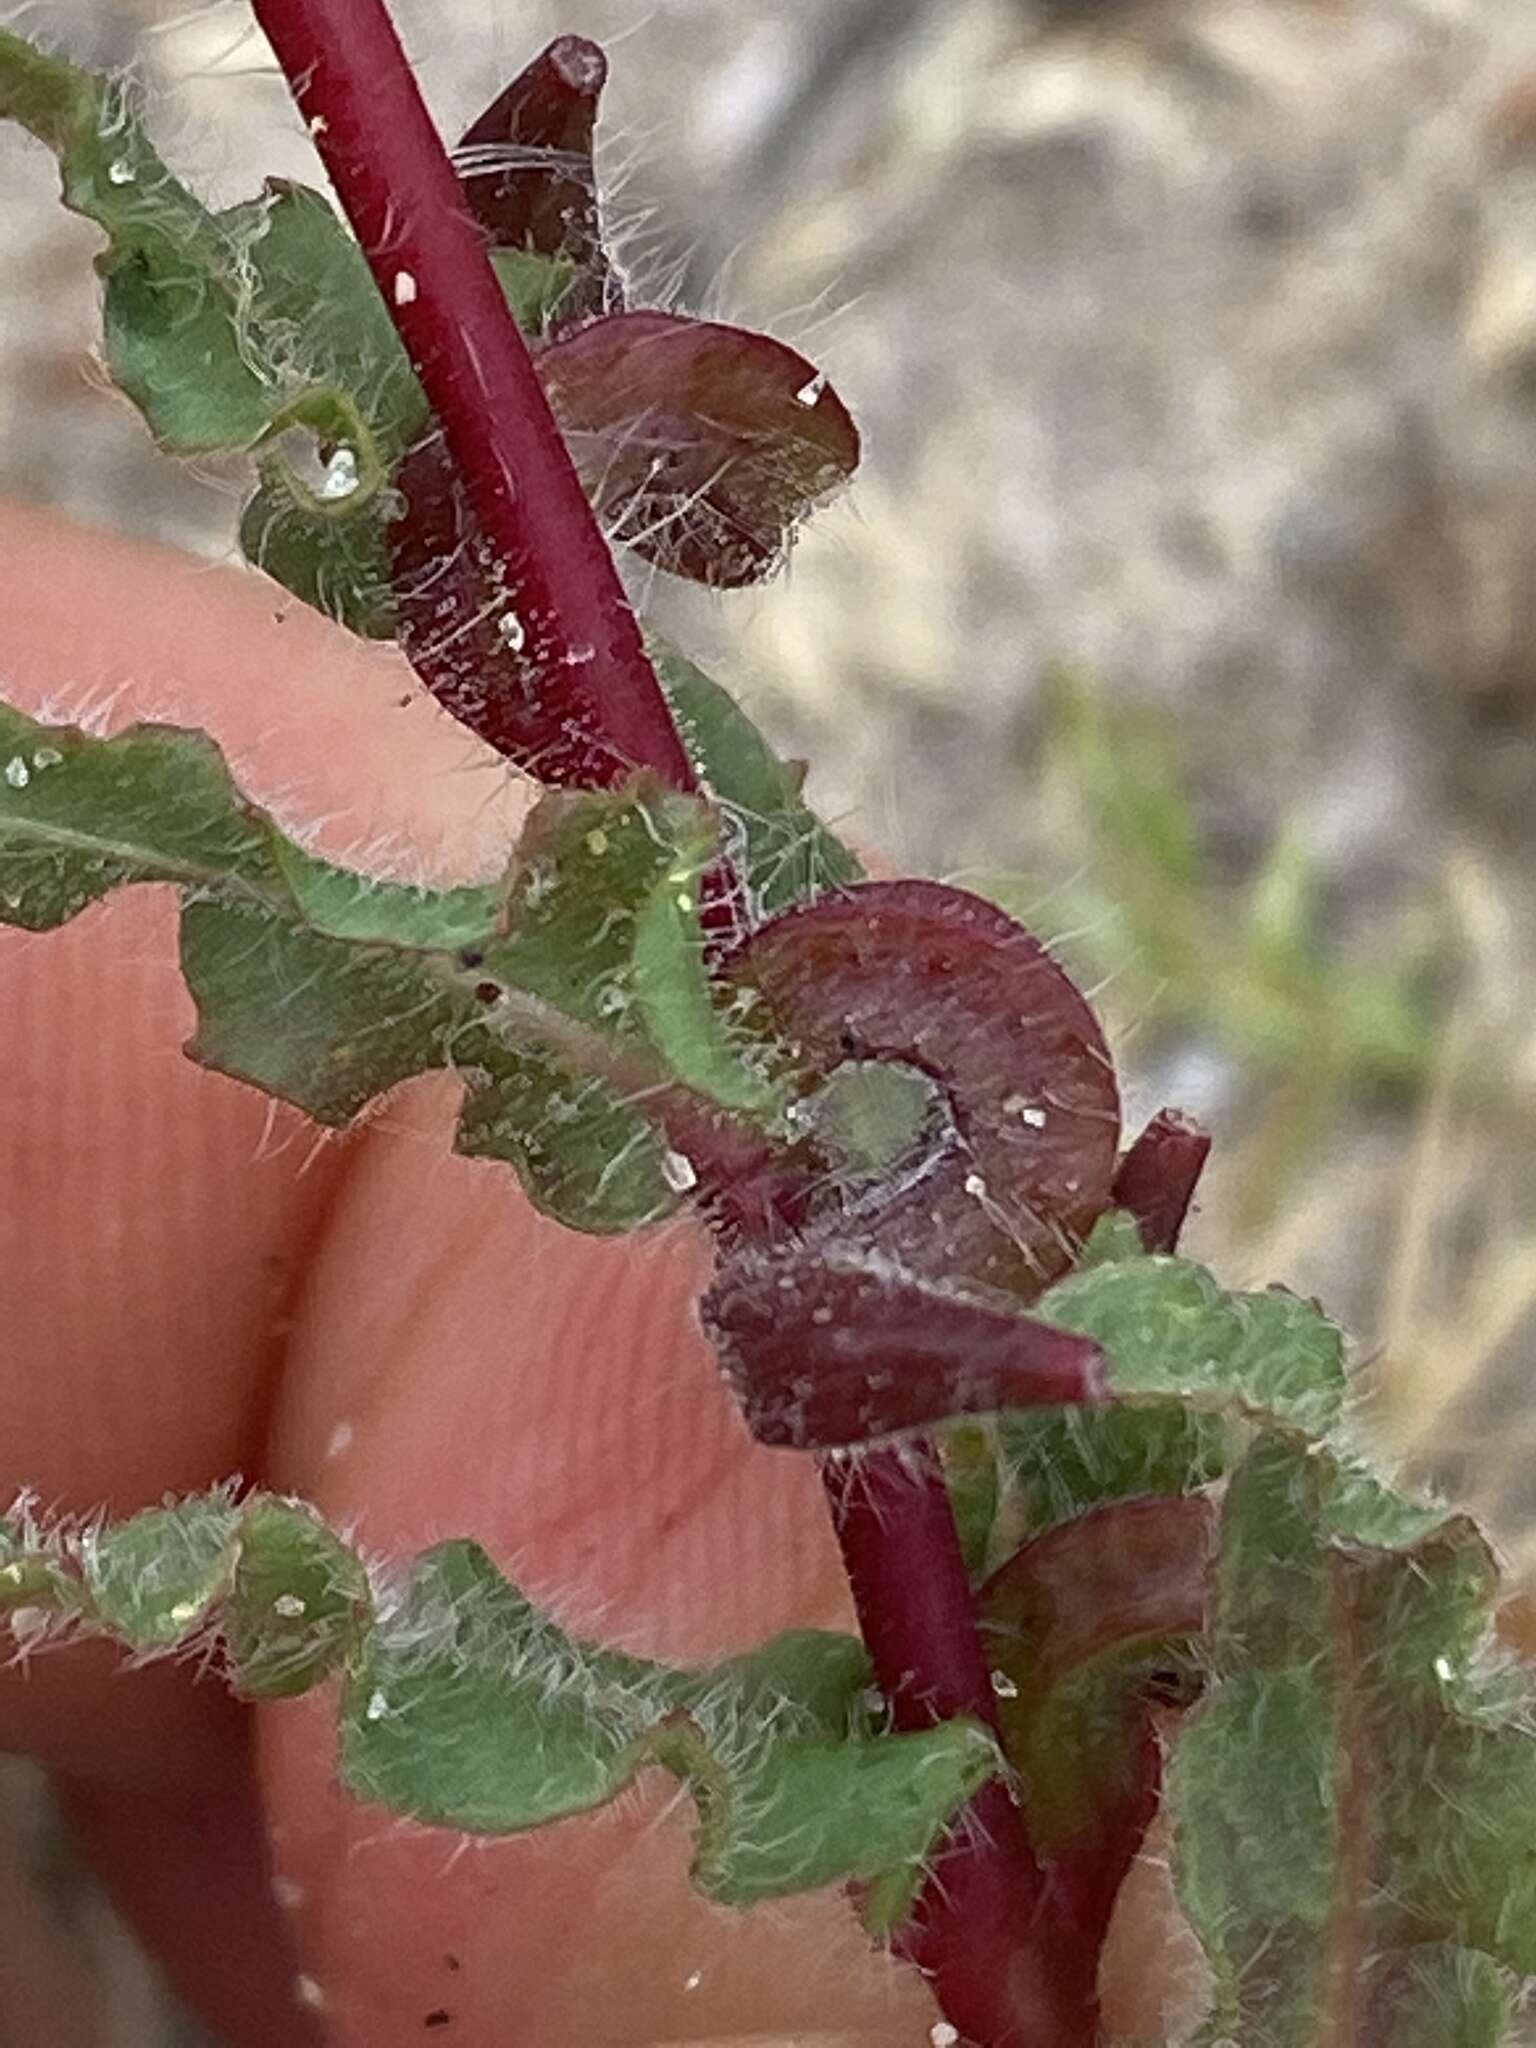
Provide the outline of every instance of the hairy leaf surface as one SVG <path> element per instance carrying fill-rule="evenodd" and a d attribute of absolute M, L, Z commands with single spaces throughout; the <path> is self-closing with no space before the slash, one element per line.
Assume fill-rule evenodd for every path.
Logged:
<path fill-rule="evenodd" d="M 1536 1745 L 1531 1682 L 1493 1650 L 1489 1617 L 1497 1569 L 1471 1523 L 1451 1517 L 1403 1548 L 1383 1550 L 1329 1540 L 1326 1507 L 1336 1481 L 1329 1453 L 1266 1430 L 1229 1484 L 1216 1569 L 1209 1696 L 1178 1739 L 1169 1773 L 1180 1894 L 1215 1970 L 1216 2006 L 1200 2038 L 1208 2048 L 1233 2037 L 1249 2048 L 1396 2048 L 1428 2040 L 1432 2012 L 1455 2020 L 1440 2037 L 1479 2044 L 1503 2041 L 1508 2005 L 1504 1973 L 1536 1971 Z"/>
<path fill-rule="evenodd" d="M 857 1644 L 796 1634 L 710 1672 L 686 1673 L 577 1642 L 529 1604 L 475 1544 L 453 1542 L 422 1557 L 396 1611 L 386 1616 L 351 1675 L 343 1708 L 343 1770 L 353 1789 L 421 1819 L 480 1832 L 511 1832 L 606 1803 L 647 1766 L 667 1767 L 688 1787 L 698 1810 L 694 1879 L 712 1898 L 735 1905 L 922 1863 L 955 1813 L 997 1767 L 996 1750 L 983 1729 L 962 1721 L 912 1737 L 869 1733 L 860 1721 L 868 1668 Z"/>
<path fill-rule="evenodd" d="M 513 1162 L 537 1204 L 578 1228 L 611 1232 L 650 1220 L 675 1206 L 679 1182 L 655 1123 L 629 1100 L 674 1084 L 693 1102 L 775 1115 L 776 1096 L 706 989 L 698 908 L 715 832 L 706 806 L 641 779 L 625 790 L 550 795 L 533 813 L 505 880 L 434 891 L 381 880 L 328 862 L 297 845 L 238 791 L 217 748 L 203 734 L 139 725 L 103 741 L 72 727 L 47 726 L 0 705 L 0 920 L 41 931 L 65 922 L 116 886 L 162 880 L 182 887 L 181 960 L 199 1015 L 189 1052 L 202 1063 L 284 1098 L 328 1125 L 345 1125 L 380 1094 L 416 1074 L 447 1066 L 466 1078 L 460 1149 Z"/>

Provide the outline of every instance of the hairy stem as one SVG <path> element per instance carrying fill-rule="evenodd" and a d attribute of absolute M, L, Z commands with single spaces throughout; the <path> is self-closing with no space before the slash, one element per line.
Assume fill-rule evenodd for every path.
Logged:
<path fill-rule="evenodd" d="M 974 2048 L 1091 2048 L 1096 2036 L 1097 1938 L 1084 1950 L 1053 1915 L 1050 1880 L 1031 1847 L 1022 1813 L 1003 1781 L 994 1779 L 971 1803 L 942 1849 L 898 1945 L 928 1976 L 944 2013 Z M 930 1442 L 923 1440 L 823 1460 L 822 1472 L 864 1636 L 896 1726 L 909 1731 L 957 1716 L 973 1716 L 998 1731 L 996 1700 L 942 1468 Z"/>
<path fill-rule="evenodd" d="M 456 177 L 382 0 L 253 0 L 254 10 L 278 58 L 438 420 L 481 531 L 502 563 L 528 642 L 549 662 L 579 662 L 601 713 L 606 744 L 637 767 L 649 767 L 678 788 L 693 789 L 696 779 L 649 661 L 614 562 L 594 518 Z"/>

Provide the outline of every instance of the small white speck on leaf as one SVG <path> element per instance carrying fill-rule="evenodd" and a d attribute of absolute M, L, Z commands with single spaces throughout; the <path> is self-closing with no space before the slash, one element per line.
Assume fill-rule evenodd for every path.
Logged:
<path fill-rule="evenodd" d="M 508 610 L 501 615 L 497 625 L 497 630 L 502 641 L 514 654 L 521 652 L 526 643 L 526 629 L 519 615 L 514 610 Z"/>
<path fill-rule="evenodd" d="M 42 746 L 35 750 L 32 764 L 35 771 L 41 771 L 60 764 L 65 756 L 59 750 L 50 746 Z"/>
<path fill-rule="evenodd" d="M 389 1710 L 387 1698 L 381 1690 L 375 1690 L 370 1697 L 365 1708 L 365 1718 L 370 1722 L 376 1722 L 385 1717 Z"/>
<path fill-rule="evenodd" d="M 342 500 L 357 492 L 359 481 L 357 451 L 343 444 L 335 450 L 328 462 L 317 495 L 327 503 Z"/>
<path fill-rule="evenodd" d="M 696 1969 L 690 1973 L 684 1982 L 683 1988 L 687 1991 L 692 1991 L 698 1988 L 702 1981 L 703 1974 L 701 1970 Z"/>
<path fill-rule="evenodd" d="M 993 1670 L 990 1675 L 993 1692 L 998 1697 L 1004 1699 L 1014 1699 L 1018 1697 L 1019 1689 L 1016 1683 L 1003 1671 Z"/>
<path fill-rule="evenodd" d="M 1002 1106 L 1005 1114 L 1019 1116 L 1023 1122 L 1033 1128 L 1043 1128 L 1047 1121 L 1047 1114 L 1044 1108 L 1032 1103 L 1027 1096 L 1015 1093 L 1007 1097 Z"/>
<path fill-rule="evenodd" d="M 686 1193 L 697 1184 L 697 1175 L 691 1162 L 686 1156 L 678 1152 L 669 1150 L 663 1156 L 661 1167 L 662 1177 L 669 1189 L 678 1194 Z"/>
<path fill-rule="evenodd" d="M 1433 1669 L 1438 1680 L 1443 1683 L 1447 1683 L 1454 1677 L 1454 1669 L 1449 1658 L 1441 1654 L 1434 1661 Z"/>
<path fill-rule="evenodd" d="M 341 1457 L 349 1450 L 354 1440 L 355 1431 L 353 1425 L 347 1421 L 340 1421 L 333 1428 L 327 1441 L 325 1455 L 326 1461 L 332 1461 Z"/>
<path fill-rule="evenodd" d="M 302 1597 L 291 1593 L 277 1595 L 273 1602 L 274 1612 L 286 1618 L 300 1618 L 306 1613 L 306 1604 Z"/>
<path fill-rule="evenodd" d="M 317 136 L 328 131 L 328 121 L 324 115 L 317 113 L 308 120 L 308 130 L 311 136 Z"/>
<path fill-rule="evenodd" d="M 404 306 L 414 303 L 418 296 L 418 284 L 414 274 L 407 270 L 401 269 L 395 273 L 393 284 L 393 299 L 396 306 Z"/>
<path fill-rule="evenodd" d="M 17 755 L 10 758 L 6 764 L 4 771 L 5 782 L 13 788 L 18 789 L 26 787 L 31 779 L 31 772 L 28 764 L 23 757 Z"/>
<path fill-rule="evenodd" d="M 797 390 L 794 395 L 796 403 L 808 409 L 815 407 L 827 387 L 827 378 L 825 373 L 817 373 L 804 385 Z"/>
<path fill-rule="evenodd" d="M 282 1873 L 278 1873 L 273 1876 L 271 1883 L 272 1894 L 281 1908 L 288 1911 L 296 1910 L 306 1901 L 306 1888 L 292 1878 Z"/>
<path fill-rule="evenodd" d="M 122 187 L 134 183 L 135 173 L 132 164 L 125 159 L 117 159 L 110 163 L 107 170 L 107 178 L 113 186 Z"/>
<path fill-rule="evenodd" d="M 974 1198 L 981 1199 L 987 1196 L 987 1183 L 982 1175 L 973 1172 L 966 1176 L 963 1184 L 965 1192 Z"/>
<path fill-rule="evenodd" d="M 307 1974 L 299 1974 L 294 1981 L 294 1995 L 297 2003 L 311 2010 L 323 2010 L 327 2003 L 325 1992 L 317 1979 Z"/>
<path fill-rule="evenodd" d="M 929 2039 L 932 2048 L 955 2048 L 960 2040 L 959 2032 L 950 2022 L 942 2020 L 934 2023 L 930 2030 Z"/>

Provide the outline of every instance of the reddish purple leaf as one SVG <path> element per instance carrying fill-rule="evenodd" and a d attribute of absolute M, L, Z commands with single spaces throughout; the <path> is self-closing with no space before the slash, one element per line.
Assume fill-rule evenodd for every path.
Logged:
<path fill-rule="evenodd" d="M 1205 1628 L 1217 1513 L 1205 1494 L 1113 1501 L 1057 1526 L 1029 1543 L 990 1579 L 977 1597 L 984 1640 L 1003 1683 L 997 1707 L 1005 1746 L 1024 1783 L 1032 1835 L 1045 1854 L 1052 1882 L 1052 1910 L 1078 1943 L 1098 1953 L 1117 1895 L 1158 1806 L 1162 1757 L 1153 1712 L 1168 1699 L 1157 1666 Z M 1076 1711 L 1054 1727 L 1049 1720 L 1053 1699 L 1071 1685 Z M 1084 1683 L 1095 1687 L 1093 1707 L 1084 1705 Z"/>
<path fill-rule="evenodd" d="M 725 972 L 761 993 L 777 1030 L 814 1074 L 829 1075 L 846 1062 L 895 1061 L 927 1074 L 939 1090 L 945 1123 L 918 1165 L 870 1186 L 828 1184 L 819 1210 L 845 1242 L 879 1253 L 909 1274 L 950 1283 L 973 1281 L 1031 1299 L 1066 1269 L 1109 1199 L 1119 1128 L 1118 1086 L 1099 1024 L 1072 982 L 1034 937 L 990 903 L 965 891 L 925 880 L 863 883 L 769 921 L 728 959 Z"/>
<path fill-rule="evenodd" d="M 1153 1117 L 1119 1162 L 1112 1189 L 1112 1204 L 1136 1217 L 1145 1249 L 1150 1253 L 1173 1253 L 1211 1146 L 1210 1136 L 1180 1111 L 1164 1108 Z"/>
<path fill-rule="evenodd" d="M 562 35 L 549 44 L 465 132 L 454 159 L 469 206 L 495 247 L 524 249 L 574 264 L 578 274 L 561 305 L 563 319 L 587 317 L 622 304 L 622 288 L 603 241 L 593 157 L 593 140 L 600 96 L 608 75 L 607 59 L 598 44 L 576 35 Z"/>
<path fill-rule="evenodd" d="M 804 1245 L 777 1257 L 740 1252 L 728 1257 L 702 1304 L 703 1319 L 753 1433 L 761 1442 L 799 1449 L 835 1449 L 926 1427 L 947 1417 L 1037 1405 L 1100 1400 L 1104 1394 L 1103 1358 L 1096 1344 L 1029 1317 L 1004 1296 L 987 1301 L 946 1291 L 894 1270 L 884 1261 L 840 1263 L 835 1249 Z"/>
<path fill-rule="evenodd" d="M 1177 1638 L 1198 1633 L 1204 1627 L 1216 1510 L 1206 1494 L 1144 1496 L 1107 1502 L 1059 1524 L 1029 1542 L 988 1580 L 977 1596 L 994 1663 L 1019 1683 L 1018 1696 L 1002 1703 L 1003 1725 L 1024 1726 L 1055 1687 L 1099 1658 L 1134 1641 Z"/>
<path fill-rule="evenodd" d="M 632 311 L 594 322 L 541 351 L 538 370 L 593 502 L 613 537 L 671 572 L 721 588 L 761 581 L 783 560 L 800 520 L 850 476 L 860 456 L 858 433 L 845 407 L 809 362 L 784 344 L 745 330 L 656 311 Z"/>
<path fill-rule="evenodd" d="M 655 313 L 604 318 L 538 354 L 538 370 L 597 508 L 646 554 L 708 582 L 731 583 L 763 572 L 788 545 L 795 520 L 854 465 L 858 439 L 845 410 L 828 390 L 810 407 L 784 397 L 784 386 L 814 377 L 809 363 L 766 338 Z M 405 508 L 390 531 L 400 645 L 440 703 L 501 753 L 546 783 L 593 788 L 615 786 L 632 765 L 600 737 L 613 725 L 612 708 L 597 701 L 590 671 L 591 649 L 541 647 L 519 618 L 516 564 L 504 575 L 478 531 L 440 435 L 434 434 L 409 454 L 394 478 Z M 668 554 L 675 540 L 683 552 L 675 564 Z"/>
<path fill-rule="evenodd" d="M 770 921 L 726 959 L 722 972 L 759 993 L 775 1029 L 812 1077 L 828 1077 L 849 1062 L 897 1062 L 931 1079 L 941 1112 L 916 1156 L 885 1172 L 847 1178 L 828 1171 L 808 1183 L 803 1223 L 769 1243 L 729 1226 L 720 1273 L 705 1302 L 704 1316 L 754 1433 L 764 1441 L 813 1448 L 859 1443 L 964 1413 L 1102 1398 L 1102 1358 L 1021 1311 L 1070 1261 L 1107 1202 L 1119 1135 L 1116 1078 L 1097 1023 L 1069 979 L 1032 936 L 984 900 L 936 882 L 864 883 Z"/>
<path fill-rule="evenodd" d="M 595 789 L 617 787 L 634 766 L 606 736 L 613 723 L 593 684 L 591 650 L 545 648 L 524 624 L 516 606 L 516 577 L 500 575 L 500 565 L 479 531 L 440 434 L 434 434 L 409 454 L 394 479 L 406 507 L 390 529 L 399 639 L 403 650 L 439 704 L 510 761 L 547 784 Z"/>

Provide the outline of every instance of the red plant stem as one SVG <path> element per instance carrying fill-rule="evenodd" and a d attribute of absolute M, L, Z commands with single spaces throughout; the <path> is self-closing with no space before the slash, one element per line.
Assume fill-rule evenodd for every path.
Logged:
<path fill-rule="evenodd" d="M 821 1468 L 867 1645 L 898 1729 L 913 1730 L 956 1716 L 973 1716 L 998 1729 L 996 1700 L 975 1617 L 975 1609 L 942 1470 L 930 1442 L 922 1438 L 823 1458 Z M 915 1551 L 924 1563 L 921 1576 L 913 1576 L 907 1552 Z M 932 1653 L 941 1642 L 947 1647 L 941 1662 Z"/>
<path fill-rule="evenodd" d="M 602 704 L 608 742 L 637 767 L 649 767 L 679 789 L 696 788 L 696 779 L 643 646 L 638 624 L 487 256 L 486 250 L 382 0 L 253 0 L 255 13 L 278 58 L 438 420 L 480 527 L 505 564 L 530 643 L 559 657 L 578 652 Z"/>
<path fill-rule="evenodd" d="M 951 1829 L 898 1946 L 928 1977 L 942 2010 L 974 2048 L 1091 2048 L 1097 2036 L 1096 1985 L 1098 1940 L 1075 1945 L 1051 1913 L 1049 1878 L 1032 1849 L 1021 1811 L 1002 1780 L 990 1782 Z M 999 1733 L 996 1699 L 942 1468 L 929 1440 L 822 1459 L 821 1469 L 864 1637 L 897 1729 L 914 1731 L 957 1716 L 973 1716 Z"/>

